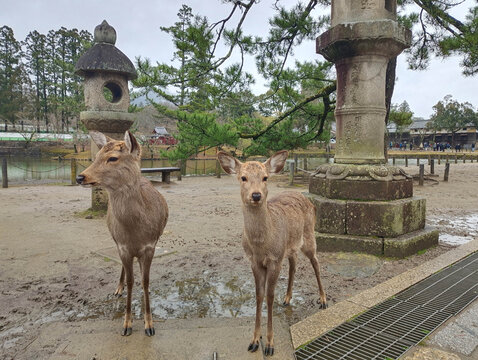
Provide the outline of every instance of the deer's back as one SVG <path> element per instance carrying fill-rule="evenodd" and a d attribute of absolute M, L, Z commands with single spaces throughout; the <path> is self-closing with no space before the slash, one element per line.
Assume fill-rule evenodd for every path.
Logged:
<path fill-rule="evenodd" d="M 279 194 L 271 198 L 268 202 L 268 206 L 270 211 L 277 217 L 285 217 L 291 220 L 302 217 L 310 215 L 315 213 L 315 206 L 302 194 L 297 192 L 287 191 Z"/>
<path fill-rule="evenodd" d="M 315 206 L 303 195 L 301 193 L 288 191 L 290 192 L 284 192 L 270 199 L 268 203 L 268 207 L 271 214 L 272 220 L 275 224 L 276 228 L 280 229 L 284 233 L 286 245 L 286 249 L 297 251 L 302 245 L 302 237 L 305 229 L 309 227 L 313 229 L 315 225 Z"/>

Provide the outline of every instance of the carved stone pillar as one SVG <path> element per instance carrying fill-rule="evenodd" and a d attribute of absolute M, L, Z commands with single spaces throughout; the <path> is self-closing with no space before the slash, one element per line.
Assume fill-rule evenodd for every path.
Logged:
<path fill-rule="evenodd" d="M 310 197 L 318 209 L 316 230 L 318 250 L 345 251 L 359 251 L 396 257 L 403 257 L 437 243 L 439 234 L 436 230 L 425 228 L 425 199 L 413 197 L 413 182 L 410 176 L 399 168 L 385 165 L 384 149 L 386 68 L 389 60 L 410 45 L 411 32 L 396 23 L 396 0 L 332 0 L 332 27 L 317 38 L 317 52 L 335 64 L 337 73 L 336 130 L 337 143 L 334 164 L 323 165 L 318 168 L 309 185 Z"/>

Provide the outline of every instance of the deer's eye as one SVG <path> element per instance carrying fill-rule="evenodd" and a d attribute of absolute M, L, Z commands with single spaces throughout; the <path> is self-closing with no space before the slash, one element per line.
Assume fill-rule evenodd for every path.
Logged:
<path fill-rule="evenodd" d="M 109 158 L 108 158 L 107 162 L 114 162 L 118 160 L 118 158 L 116 157 L 111 157 Z"/>
<path fill-rule="evenodd" d="M 266 182 L 268 179 L 267 175 L 266 177 L 263 177 L 263 181 Z"/>
<path fill-rule="evenodd" d="M 242 176 L 241 179 L 244 183 L 245 182 L 247 181 L 247 178 L 244 176 Z"/>

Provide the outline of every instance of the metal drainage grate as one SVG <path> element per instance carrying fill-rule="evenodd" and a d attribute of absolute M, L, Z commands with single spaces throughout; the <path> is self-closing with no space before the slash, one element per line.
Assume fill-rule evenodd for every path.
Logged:
<path fill-rule="evenodd" d="M 303 347 L 297 350 L 295 354 L 297 360 L 316 359 L 336 360 L 340 359 L 355 360 L 378 359 L 397 359 L 412 346 L 417 344 L 448 319 L 456 314 L 478 297 L 478 252 L 477 252 L 429 277 L 353 319 L 342 324 Z"/>

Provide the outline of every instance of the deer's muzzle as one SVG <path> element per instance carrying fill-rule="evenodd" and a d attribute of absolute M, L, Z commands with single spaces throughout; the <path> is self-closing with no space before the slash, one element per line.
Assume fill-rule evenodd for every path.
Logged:
<path fill-rule="evenodd" d="M 80 174 L 81 175 L 76 176 L 76 182 L 81 185 L 83 182 L 85 178 L 85 176 Z"/>

